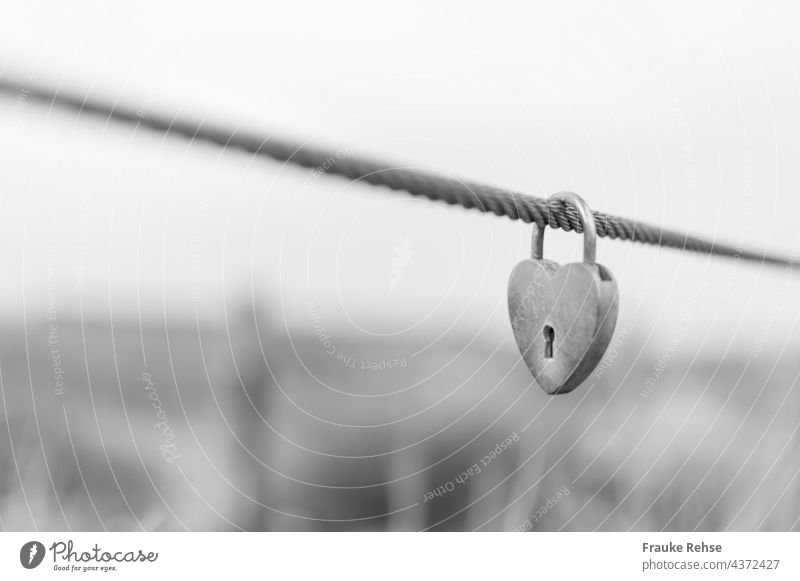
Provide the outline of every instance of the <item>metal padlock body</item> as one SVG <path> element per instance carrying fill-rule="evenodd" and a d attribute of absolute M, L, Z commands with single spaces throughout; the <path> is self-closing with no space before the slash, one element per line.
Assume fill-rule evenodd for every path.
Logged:
<path fill-rule="evenodd" d="M 536 225 L 533 238 L 533 258 L 524 260 L 514 268 L 509 283 L 508 302 L 513 332 L 524 361 L 538 383 L 549 394 L 568 393 L 580 385 L 591 373 L 603 357 L 612 337 L 618 314 L 618 291 L 616 283 L 608 269 L 602 265 L 594 263 L 593 216 L 583 201 L 573 194 L 558 194 L 562 199 L 572 199 L 580 209 L 581 202 L 588 216 L 581 212 L 587 234 L 584 249 L 584 262 L 562 265 L 542 258 L 543 239 Z"/>

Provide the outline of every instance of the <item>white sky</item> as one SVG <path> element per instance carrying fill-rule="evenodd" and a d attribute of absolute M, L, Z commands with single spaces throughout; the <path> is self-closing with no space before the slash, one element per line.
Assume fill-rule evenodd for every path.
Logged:
<path fill-rule="evenodd" d="M 800 11 L 791 3 L 592 3 L 515 4 L 405 2 L 389 8 L 373 3 L 197 3 L 24 2 L 8 3 L 0 23 L 0 66 L 8 73 L 138 104 L 256 126 L 305 139 L 349 146 L 405 164 L 418 164 L 544 197 L 565 188 L 579 192 L 593 208 L 784 253 L 799 245 L 800 125 Z M 6 313 L 44 313 L 49 263 L 59 309 L 74 312 L 82 295 L 85 308 L 132 312 L 138 300 L 151 315 L 188 313 L 195 304 L 210 314 L 221 297 L 239 298 L 250 292 L 281 300 L 289 318 L 308 324 L 307 301 L 321 305 L 328 325 L 394 334 L 410 328 L 432 337 L 455 320 L 506 334 L 505 285 L 512 266 L 528 254 L 530 230 L 527 226 L 325 178 L 201 146 L 75 117 L 0 100 L 0 256 L 5 264 L 0 293 Z M 800 276 L 626 243 L 601 240 L 597 257 L 617 276 L 622 292 L 622 317 L 642 295 L 641 332 L 655 331 L 664 346 L 689 321 L 684 344 L 747 351 L 764 329 L 780 348 L 795 334 Z M 564 263 L 578 258 L 578 237 L 548 230 L 545 254 Z M 404 245 L 410 255 L 392 289 L 394 248 Z"/>

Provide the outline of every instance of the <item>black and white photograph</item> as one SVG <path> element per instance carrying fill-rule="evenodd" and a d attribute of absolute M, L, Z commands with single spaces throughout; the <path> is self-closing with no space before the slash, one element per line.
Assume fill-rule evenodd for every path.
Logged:
<path fill-rule="evenodd" d="M 800 205 L 800 6 L 790 2 L 363 2 L 122 2 L 36 0 L 1 4 L 0 36 L 0 578 L 15 579 L 64 575 L 128 579 L 190 575 L 348 579 L 590 575 L 604 578 L 800 578 Z"/>

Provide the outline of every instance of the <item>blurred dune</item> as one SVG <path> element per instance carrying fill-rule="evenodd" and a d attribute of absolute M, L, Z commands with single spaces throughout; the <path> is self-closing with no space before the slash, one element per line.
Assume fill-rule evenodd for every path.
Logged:
<path fill-rule="evenodd" d="M 278 332 L 265 312 L 245 305 L 227 324 L 199 326 L 183 320 L 139 323 L 136 319 L 59 319 L 55 336 L 47 322 L 5 330 L 1 356 L 3 424 L 0 436 L 0 520 L 4 530 L 225 530 L 234 529 L 299 530 L 781 530 L 798 529 L 800 514 L 796 384 L 800 360 L 673 358 L 652 381 L 660 355 L 626 349 L 571 396 L 544 396 L 522 365 L 511 341 L 496 347 L 467 336 L 436 343 L 423 350 L 409 341 L 380 342 L 338 336 L 333 354 L 319 334 Z"/>

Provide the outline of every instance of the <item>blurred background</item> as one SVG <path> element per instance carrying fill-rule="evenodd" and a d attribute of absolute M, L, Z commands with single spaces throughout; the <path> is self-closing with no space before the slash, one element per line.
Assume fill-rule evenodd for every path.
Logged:
<path fill-rule="evenodd" d="M 0 529 L 17 530 L 783 530 L 800 529 L 800 487 L 798 277 L 797 272 L 600 239 L 597 258 L 615 274 L 621 293 L 620 314 L 612 346 L 590 380 L 569 396 L 547 397 L 535 383 L 516 350 L 506 311 L 506 284 L 512 267 L 529 254 L 531 227 L 212 147 L 41 105 L 20 92 L 0 97 L 0 326 Z M 5 5 L 0 26 L 0 76 L 134 107 L 281 135 L 340 152 L 378 157 L 545 197 L 560 190 L 574 190 L 599 210 L 797 258 L 800 127 L 800 11 L 792 3 L 531 3 L 410 2 L 388 7 L 366 3 L 125 3 L 32 1 Z M 580 259 L 580 237 L 550 230 L 544 256 L 563 263 Z"/>

